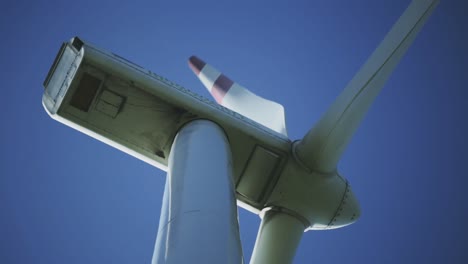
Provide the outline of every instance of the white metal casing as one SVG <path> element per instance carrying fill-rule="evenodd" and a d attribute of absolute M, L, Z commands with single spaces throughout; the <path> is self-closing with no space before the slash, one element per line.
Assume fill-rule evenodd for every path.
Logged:
<path fill-rule="evenodd" d="M 46 89 L 43 98 L 44 107 L 51 117 L 61 122 L 161 169 L 167 171 L 168 158 L 174 137 L 179 129 L 186 123 L 199 119 L 205 119 L 216 123 L 225 131 L 231 147 L 233 160 L 233 177 L 238 205 L 256 214 L 266 207 L 273 206 L 289 209 L 297 217 L 309 225 L 308 229 L 324 229 L 335 228 L 347 225 L 355 221 L 359 215 L 359 208 L 356 199 L 345 201 L 345 194 L 350 190 L 347 182 L 335 174 L 324 176 L 310 171 L 297 162 L 293 154 L 291 141 L 283 135 L 265 127 L 237 113 L 204 98 L 116 55 L 74 38 L 63 45 L 44 83 Z M 345 216 L 338 213 L 345 202 L 353 213 Z M 337 215 L 341 219 L 337 222 Z"/>
<path fill-rule="evenodd" d="M 263 126 L 237 113 L 196 94 L 119 56 L 96 47 L 77 38 L 73 38 L 70 42 L 64 43 L 44 83 L 43 105 L 49 115 L 56 120 L 165 171 L 167 167 L 170 147 L 178 129 L 188 122 L 198 119 L 208 119 L 218 124 L 224 129 L 231 144 L 233 155 L 233 177 L 236 184 L 237 198 L 240 206 L 254 213 L 258 214 L 263 207 L 277 180 L 290 152 L 291 142 L 287 137 Z M 79 99 L 80 89 L 90 90 L 79 83 L 86 77 L 92 83 L 94 78 L 97 87 L 94 92 L 81 92 L 85 98 Z"/>

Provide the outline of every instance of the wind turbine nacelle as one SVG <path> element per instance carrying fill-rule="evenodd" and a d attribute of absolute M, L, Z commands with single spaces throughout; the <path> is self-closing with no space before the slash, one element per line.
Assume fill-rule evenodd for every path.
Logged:
<path fill-rule="evenodd" d="M 271 193 L 290 152 L 291 142 L 287 137 L 188 90 L 117 55 L 98 48 L 76 37 L 63 44 L 44 82 L 43 106 L 52 118 L 161 169 L 166 171 L 170 149 L 176 133 L 184 124 L 197 119 L 206 119 L 215 122 L 225 131 L 231 146 L 233 161 L 233 174 L 239 205 L 255 213 L 259 213 Z M 205 144 L 210 144 L 208 137 Z"/>

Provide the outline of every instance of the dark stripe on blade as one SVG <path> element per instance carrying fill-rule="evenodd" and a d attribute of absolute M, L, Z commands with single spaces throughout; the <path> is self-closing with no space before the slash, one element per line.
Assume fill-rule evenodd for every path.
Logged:
<path fill-rule="evenodd" d="M 234 82 L 227 77 L 223 74 L 221 74 L 217 79 L 214 84 L 211 90 L 211 93 L 215 99 L 218 103 L 221 103 L 224 97 L 229 90 L 232 86 Z"/>
<path fill-rule="evenodd" d="M 206 63 L 197 57 L 195 56 L 191 56 L 189 59 L 189 66 L 196 75 L 197 75 L 201 72 L 203 68 L 206 64 Z"/>

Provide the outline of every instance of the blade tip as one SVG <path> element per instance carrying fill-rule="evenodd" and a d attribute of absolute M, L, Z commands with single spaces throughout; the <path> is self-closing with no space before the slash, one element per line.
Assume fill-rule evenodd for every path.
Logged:
<path fill-rule="evenodd" d="M 199 74 L 203 68 L 206 64 L 203 60 L 199 59 L 198 57 L 193 55 L 193 56 L 190 57 L 188 61 L 189 66 L 196 75 L 200 75 Z"/>

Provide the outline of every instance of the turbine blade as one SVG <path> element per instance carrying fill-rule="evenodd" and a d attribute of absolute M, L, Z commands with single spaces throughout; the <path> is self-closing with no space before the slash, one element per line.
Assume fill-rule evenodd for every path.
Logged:
<path fill-rule="evenodd" d="M 308 168 L 312 170 L 327 172 L 335 170 L 340 157 L 365 114 L 386 81 L 438 3 L 438 0 L 415 0 L 411 3 L 367 61 L 361 68 L 316 125 L 306 134 L 302 140 L 295 145 L 294 151 L 296 158 Z"/>
<path fill-rule="evenodd" d="M 231 80 L 215 68 L 193 55 L 189 60 L 189 66 L 218 103 L 271 129 L 286 136 L 287 136 L 284 113 L 284 109 L 282 105 L 258 96 L 239 84 Z"/>

